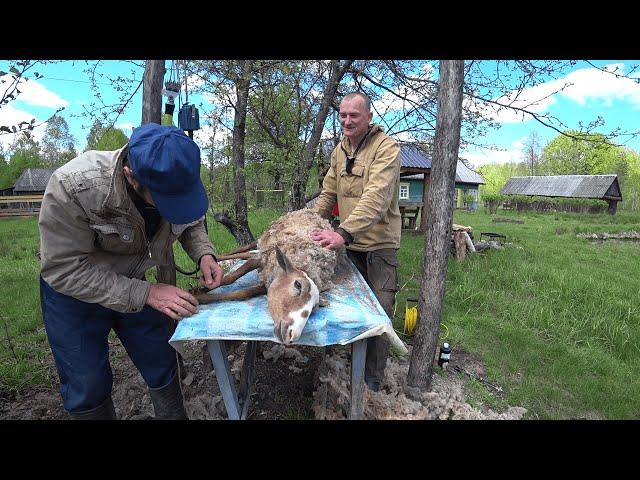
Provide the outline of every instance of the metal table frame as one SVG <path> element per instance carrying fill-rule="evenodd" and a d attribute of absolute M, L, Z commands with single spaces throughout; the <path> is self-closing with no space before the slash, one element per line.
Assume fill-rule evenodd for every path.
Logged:
<path fill-rule="evenodd" d="M 236 390 L 235 381 L 231 372 L 224 340 L 207 340 L 207 346 L 214 366 L 216 379 L 221 392 L 229 420 L 246 420 L 251 402 L 251 395 L 255 378 L 255 360 L 258 341 L 248 341 L 243 362 L 239 388 Z M 364 372 L 367 344 L 367 338 L 351 343 L 352 348 L 351 367 L 351 394 L 349 420 L 360 420 L 363 414 Z"/>

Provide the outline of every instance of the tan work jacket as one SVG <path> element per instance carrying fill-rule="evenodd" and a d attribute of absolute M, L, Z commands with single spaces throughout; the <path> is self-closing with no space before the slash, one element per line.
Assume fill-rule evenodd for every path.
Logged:
<path fill-rule="evenodd" d="M 144 221 L 127 191 L 122 164 L 128 150 L 126 145 L 117 151 L 87 151 L 55 171 L 46 187 L 39 218 L 41 266 L 41 277 L 58 292 L 89 303 L 96 303 L 119 312 L 138 312 L 145 306 L 151 284 L 143 279 L 148 268 L 158 267 L 158 282 L 171 283 L 175 281 L 172 245 L 177 238 L 189 256 L 196 262 L 205 254 L 213 254 L 214 250 L 204 227 L 204 217 L 190 224 L 172 225 L 163 219 L 157 232 L 151 240 L 146 238 Z"/>
<path fill-rule="evenodd" d="M 369 251 L 387 248 L 400 248 L 401 218 L 398 205 L 400 164 L 400 148 L 398 143 L 385 134 L 380 126 L 374 124 L 356 156 L 351 174 L 346 171 L 346 155 L 339 145 L 332 151 L 330 168 L 324 178 L 322 192 L 319 197 L 315 209 L 323 218 L 330 218 L 332 209 L 337 200 L 341 220 L 340 227 L 353 236 L 354 240 L 347 248 L 357 251 Z M 341 144 L 348 153 L 352 151 L 349 139 L 344 137 Z"/>

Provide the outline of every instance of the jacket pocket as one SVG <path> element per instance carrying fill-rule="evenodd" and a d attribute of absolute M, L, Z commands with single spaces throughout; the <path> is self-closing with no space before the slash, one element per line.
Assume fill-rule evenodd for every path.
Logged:
<path fill-rule="evenodd" d="M 90 228 L 96 232 L 95 245 L 104 251 L 121 254 L 130 254 L 140 250 L 142 246 L 142 241 L 136 233 L 135 229 L 129 226 L 117 224 L 90 224 Z"/>
<path fill-rule="evenodd" d="M 399 263 L 397 253 L 394 249 L 382 249 L 369 252 L 367 256 L 367 262 L 368 278 L 375 290 L 381 291 L 396 292 L 400 290 L 399 282 L 398 269 Z"/>
<path fill-rule="evenodd" d="M 343 197 L 361 197 L 363 192 L 363 183 L 364 165 L 355 165 L 353 166 L 351 174 L 347 174 L 346 170 L 342 172 L 342 176 L 341 180 L 342 186 Z"/>

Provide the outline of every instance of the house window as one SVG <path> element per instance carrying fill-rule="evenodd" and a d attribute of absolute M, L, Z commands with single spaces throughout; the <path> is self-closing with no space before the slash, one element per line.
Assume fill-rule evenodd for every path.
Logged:
<path fill-rule="evenodd" d="M 399 199 L 409 200 L 409 184 L 405 183 L 401 183 L 399 187 Z"/>

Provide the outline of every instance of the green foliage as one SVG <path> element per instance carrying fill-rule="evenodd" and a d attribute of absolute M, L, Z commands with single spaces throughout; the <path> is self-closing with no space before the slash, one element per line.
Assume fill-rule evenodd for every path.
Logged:
<path fill-rule="evenodd" d="M 485 203 L 499 201 L 497 202 L 502 202 L 507 201 L 509 197 L 508 196 L 495 193 L 485 193 L 482 197 L 482 199 Z"/>
<path fill-rule="evenodd" d="M 119 149 L 123 147 L 129 140 L 122 130 L 115 128 L 107 128 L 103 133 L 103 134 L 98 141 L 96 146 L 96 150 L 106 151 L 110 151 Z"/>
<path fill-rule="evenodd" d="M 529 175 L 527 168 L 523 164 L 508 163 L 504 164 L 490 164 L 484 165 L 478 168 L 478 172 L 486 179 L 486 185 L 480 185 L 480 198 L 485 199 L 487 194 L 499 194 L 501 190 L 512 176 L 525 176 Z"/>
<path fill-rule="evenodd" d="M 100 123 L 96 121 L 91 128 L 87 137 L 87 144 L 85 151 L 91 150 L 110 151 L 119 149 L 128 142 L 128 138 L 123 131 L 114 127 L 103 127 Z"/>
<path fill-rule="evenodd" d="M 41 151 L 41 155 L 44 166 L 51 168 L 62 166 L 77 155 L 75 148 L 75 139 L 69 131 L 69 127 L 64 117 L 55 114 L 47 123 L 42 140 Z"/>
<path fill-rule="evenodd" d="M 42 167 L 43 163 L 40 154 L 40 147 L 37 141 L 31 136 L 29 132 L 22 132 L 15 140 L 9 148 L 12 153 L 8 163 L 4 162 L 0 170 L 0 189 L 12 187 L 26 168 L 33 168 Z"/>

